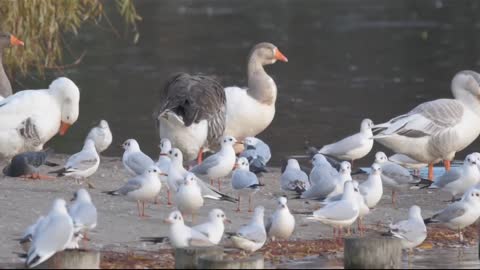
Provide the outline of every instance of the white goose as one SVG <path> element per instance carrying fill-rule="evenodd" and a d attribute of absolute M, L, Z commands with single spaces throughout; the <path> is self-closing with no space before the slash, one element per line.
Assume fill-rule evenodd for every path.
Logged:
<path fill-rule="evenodd" d="M 404 154 L 420 162 L 429 163 L 429 179 L 433 179 L 433 164 L 444 159 L 446 169 L 450 170 L 450 162 L 454 157 L 455 153 L 464 149 L 477 138 L 480 133 L 480 74 L 473 71 L 461 71 L 452 79 L 451 90 L 455 99 L 439 99 L 421 104 L 406 114 L 398 116 L 385 123 L 374 126 L 374 139 L 380 143 L 398 153 Z"/>
<path fill-rule="evenodd" d="M 274 64 L 277 60 L 288 63 L 288 59 L 280 52 L 276 46 L 270 43 L 263 42 L 256 45 L 250 52 L 247 69 L 248 83 L 248 88 L 242 88 L 234 86 L 225 88 L 227 104 L 226 123 L 225 134 L 232 136 L 241 141 L 248 137 L 253 137 L 260 133 L 268 127 L 274 118 L 275 112 L 275 104 L 277 96 L 277 88 L 275 82 L 265 71 L 264 66 Z"/>
<path fill-rule="evenodd" d="M 80 93 L 78 88 L 69 78 L 58 78 L 50 84 L 49 89 L 41 90 L 29 90 L 21 91 L 0 101 L 0 156 L 7 157 L 11 157 L 19 153 L 29 151 L 38 151 L 42 149 L 44 144 L 48 141 L 56 134 L 64 135 L 70 126 L 76 122 L 79 114 L 79 105 Z"/>

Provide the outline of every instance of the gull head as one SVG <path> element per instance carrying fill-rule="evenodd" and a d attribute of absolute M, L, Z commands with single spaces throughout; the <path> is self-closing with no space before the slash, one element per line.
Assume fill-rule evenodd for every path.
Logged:
<path fill-rule="evenodd" d="M 171 224 L 171 225 L 178 224 L 184 224 L 183 218 L 181 212 L 177 210 L 172 212 L 171 212 L 168 217 L 164 220 L 164 223 Z"/>
<path fill-rule="evenodd" d="M 478 158 L 476 154 L 474 152 L 473 154 L 469 154 L 465 159 L 464 163 L 468 164 L 470 166 L 477 166 L 478 160 Z"/>
<path fill-rule="evenodd" d="M 239 157 L 241 158 L 238 158 L 235 164 L 235 167 L 236 169 L 249 170 L 249 163 L 248 159 L 244 157 Z"/>
<path fill-rule="evenodd" d="M 288 208 L 287 203 L 287 198 L 283 196 L 282 196 L 277 199 L 278 209 L 284 209 Z"/>
<path fill-rule="evenodd" d="M 329 164 L 327 160 L 324 155 L 318 153 L 317 155 L 316 153 L 312 159 L 312 162 L 313 166 L 319 166 L 327 164 Z"/>
<path fill-rule="evenodd" d="M 219 221 L 223 223 L 231 223 L 231 222 L 226 216 L 224 212 L 220 209 L 214 209 L 210 211 L 209 215 L 209 219 L 212 221 Z"/>
<path fill-rule="evenodd" d="M 70 200 L 73 201 L 78 201 L 91 202 L 91 198 L 90 195 L 87 190 L 86 190 L 82 188 L 82 189 L 77 190 L 74 194 L 72 199 Z"/>
<path fill-rule="evenodd" d="M 105 120 L 101 120 L 99 124 L 99 127 L 102 129 L 109 129 L 109 125 L 107 121 Z"/>
<path fill-rule="evenodd" d="M 300 169 L 300 166 L 297 160 L 295 159 L 288 159 L 287 168 L 296 169 Z"/>
<path fill-rule="evenodd" d="M 175 162 L 183 163 L 183 155 L 181 151 L 177 148 L 172 148 L 168 153 L 169 156 L 172 161 Z"/>
<path fill-rule="evenodd" d="M 367 130 L 371 130 L 374 125 L 372 120 L 368 119 L 364 119 L 361 123 L 361 129 L 359 130 L 363 131 Z"/>
<path fill-rule="evenodd" d="M 340 165 L 340 173 L 345 174 L 350 174 L 351 172 L 351 166 L 350 162 L 346 161 L 343 161 Z"/>
<path fill-rule="evenodd" d="M 375 163 L 371 166 L 371 174 L 374 175 L 380 175 L 382 171 L 381 166 L 379 164 Z"/>
<path fill-rule="evenodd" d="M 145 174 L 151 176 L 158 177 L 159 175 L 168 176 L 168 175 L 160 170 L 157 166 L 153 165 L 149 167 L 148 170 L 145 171 Z"/>
<path fill-rule="evenodd" d="M 139 151 L 140 149 L 138 142 L 134 139 L 128 139 L 122 144 L 122 148 L 126 151 Z"/>
<path fill-rule="evenodd" d="M 254 137 L 246 137 L 243 142 L 245 145 L 250 146 L 255 146 L 259 141 L 260 140 Z"/>
<path fill-rule="evenodd" d="M 380 151 L 375 154 L 375 163 L 379 163 L 380 164 L 385 162 L 388 161 L 388 158 L 384 152 L 383 152 Z"/>
<path fill-rule="evenodd" d="M 160 151 L 160 152 L 164 154 L 168 154 L 168 153 L 172 148 L 171 142 L 170 140 L 166 138 L 162 138 L 159 145 Z"/>
<path fill-rule="evenodd" d="M 418 219 L 423 220 L 422 216 L 421 215 L 421 208 L 419 206 L 415 205 L 413 205 L 409 210 L 409 218 L 414 219 Z"/>
<path fill-rule="evenodd" d="M 232 136 L 224 136 L 222 139 L 221 143 L 222 147 L 227 146 L 233 146 L 235 144 L 244 144 L 240 142 L 236 142 L 238 141 Z"/>
<path fill-rule="evenodd" d="M 183 183 L 184 186 L 189 186 L 195 184 L 197 180 L 196 181 L 196 176 L 192 173 L 187 173 L 184 178 Z"/>

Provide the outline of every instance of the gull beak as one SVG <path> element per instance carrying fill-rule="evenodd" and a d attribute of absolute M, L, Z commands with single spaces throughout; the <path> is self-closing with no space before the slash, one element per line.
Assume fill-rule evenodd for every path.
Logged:
<path fill-rule="evenodd" d="M 234 170 L 239 168 L 239 165 L 236 163 L 235 162 L 233 169 Z"/>
<path fill-rule="evenodd" d="M 274 54 L 275 59 L 276 59 L 283 62 L 288 62 L 288 60 L 286 56 L 282 54 L 278 48 L 275 51 L 275 56 Z"/>
<path fill-rule="evenodd" d="M 171 224 L 173 223 L 169 220 L 171 219 L 166 218 L 168 219 L 164 219 L 163 222 L 165 224 Z"/>
<path fill-rule="evenodd" d="M 244 145 L 244 142 L 242 141 L 238 141 L 236 142 L 235 143 L 235 144 L 242 145 Z"/>
<path fill-rule="evenodd" d="M 65 135 L 67 131 L 71 125 L 62 121 L 61 120 L 60 130 L 59 128 L 59 133 L 61 136 Z"/>
<path fill-rule="evenodd" d="M 225 219 L 225 223 L 232 224 L 232 221 L 229 219 Z"/>
<path fill-rule="evenodd" d="M 24 46 L 24 42 L 20 40 L 16 37 L 12 35 L 10 35 L 10 44 L 13 46 Z"/>
<path fill-rule="evenodd" d="M 168 178 L 168 174 L 164 173 L 159 173 L 159 175 L 163 176 L 167 176 Z"/>
<path fill-rule="evenodd" d="M 70 202 L 73 202 L 75 199 L 75 197 L 74 197 L 70 199 Z"/>

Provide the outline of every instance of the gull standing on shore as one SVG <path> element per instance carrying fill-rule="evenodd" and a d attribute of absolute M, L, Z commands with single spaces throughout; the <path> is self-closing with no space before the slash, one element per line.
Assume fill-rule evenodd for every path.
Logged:
<path fill-rule="evenodd" d="M 281 183 L 281 189 L 284 191 L 294 191 L 300 194 L 302 193 L 310 188 L 310 183 L 307 174 L 301 170 L 299 163 L 296 159 L 289 159 L 285 170 L 282 174 L 280 179 Z"/>
<path fill-rule="evenodd" d="M 440 211 L 435 214 L 430 218 L 425 219 L 425 224 L 436 223 L 440 223 L 453 230 L 458 230 L 460 242 L 463 242 L 463 235 L 462 230 L 467 227 L 475 223 L 480 216 L 480 190 L 476 189 L 471 189 L 470 191 L 464 194 L 461 200 L 453 203 L 449 205 L 444 209 Z"/>
<path fill-rule="evenodd" d="M 148 156 L 142 152 L 138 143 L 135 139 L 128 139 L 121 145 L 125 151 L 122 157 L 122 161 L 124 166 L 131 176 L 141 175 L 152 166 L 156 163 Z"/>
<path fill-rule="evenodd" d="M 87 233 L 92 230 L 97 226 L 97 210 L 95 206 L 92 202 L 90 195 L 85 189 L 81 189 L 74 193 L 73 204 L 68 208 L 68 212 L 72 219 L 74 228 L 74 233 L 82 233 L 84 239 L 88 239 Z"/>
<path fill-rule="evenodd" d="M 370 208 L 374 208 L 378 203 L 380 201 L 383 194 L 383 189 L 381 176 L 382 170 L 379 164 L 374 163 L 371 168 L 371 171 L 366 181 L 360 184 L 359 187 L 360 194 L 364 197 L 366 205 Z"/>
<path fill-rule="evenodd" d="M 462 166 L 453 168 L 449 171 L 447 171 L 442 175 L 436 178 L 433 182 L 428 188 L 439 188 L 444 191 L 449 192 L 452 196 L 452 201 L 454 201 L 457 194 L 463 194 L 472 187 L 476 185 L 480 180 L 480 172 L 477 165 L 477 159 L 475 155 L 470 154 L 466 157 L 464 162 Z"/>
<path fill-rule="evenodd" d="M 427 236 L 427 229 L 423 219 L 421 215 L 421 211 L 420 207 L 414 205 L 410 208 L 408 216 L 408 220 L 404 220 L 394 224 L 389 225 L 390 229 L 390 233 L 401 240 L 401 244 L 403 249 L 409 249 L 411 253 L 414 248 L 418 246 L 423 243 Z"/>
<path fill-rule="evenodd" d="M 155 164 L 162 172 L 169 172 L 171 163 L 171 158 L 169 157 L 169 153 L 172 148 L 170 140 L 169 140 L 165 138 L 160 140 L 162 141 L 161 142 L 159 146 L 160 150 L 160 152 L 158 160 Z M 168 183 L 168 177 L 164 176 L 161 176 L 160 179 L 165 185 L 167 188 L 167 204 L 169 205 L 173 204 L 171 202 L 170 186 Z M 157 202 L 158 200 L 159 194 L 156 199 Z"/>
<path fill-rule="evenodd" d="M 202 224 L 197 225 L 191 228 L 207 236 L 210 242 L 216 245 L 218 245 L 222 239 L 224 233 L 225 227 L 224 223 L 232 223 L 226 216 L 222 210 L 218 209 L 214 209 L 209 212 L 208 221 Z"/>
<path fill-rule="evenodd" d="M 373 146 L 373 135 L 372 131 L 373 123 L 370 119 L 364 119 L 361 123 L 360 132 L 345 138 L 337 142 L 327 145 L 323 146 L 319 151 L 320 155 L 321 154 L 332 156 L 341 160 L 347 161 L 351 161 L 353 166 L 354 160 L 360 159 L 367 155 L 371 150 Z"/>
<path fill-rule="evenodd" d="M 302 193 L 301 198 L 303 199 L 307 199 L 324 200 L 338 195 L 344 193 L 344 183 L 352 180 L 351 173 L 351 166 L 349 162 L 343 161 L 340 166 L 340 170 L 336 177 L 324 180 L 321 184 L 313 185 L 309 189 Z"/>
<path fill-rule="evenodd" d="M 254 211 L 253 216 L 249 224 L 243 226 L 233 235 L 231 237 L 233 244 L 236 248 L 243 250 L 247 252 L 252 253 L 262 248 L 265 243 L 267 239 L 267 234 L 265 229 L 264 220 L 264 206 L 257 206 Z"/>
<path fill-rule="evenodd" d="M 203 180 L 210 180 L 210 184 L 213 185 L 213 180 L 216 179 L 218 180 L 218 189 L 221 190 L 221 178 L 225 177 L 231 173 L 234 167 L 236 159 L 235 151 L 233 145 L 239 143 L 234 137 L 229 136 L 225 136 L 222 140 L 221 147 L 220 151 L 208 157 L 201 163 L 197 165 L 190 170 L 193 173 L 198 177 Z"/>
<path fill-rule="evenodd" d="M 353 185 L 352 181 L 347 181 L 344 185 L 344 191 L 341 200 L 334 202 L 328 204 L 322 208 L 313 212 L 312 216 L 307 217 L 307 219 L 312 220 L 319 221 L 322 223 L 333 226 L 334 238 L 341 237 L 345 226 L 349 227 L 356 221 L 359 215 L 359 206 L 353 190 Z M 335 233 L 337 227 L 338 229 L 338 237 Z"/>
<path fill-rule="evenodd" d="M 413 184 L 420 182 L 422 180 L 417 176 L 412 175 L 409 170 L 396 163 L 390 161 L 387 157 L 384 152 L 377 152 L 375 156 L 375 161 L 381 168 L 381 178 L 384 184 L 392 188 L 392 194 L 391 198 L 394 208 L 396 208 L 396 192 L 402 190 L 406 190 Z"/>
<path fill-rule="evenodd" d="M 295 228 L 295 217 L 291 214 L 289 209 L 287 205 L 287 197 L 280 197 L 276 200 L 278 205 L 276 210 L 273 214 L 268 220 L 266 226 L 266 231 L 269 237 L 274 241 L 277 239 L 287 240 L 292 235 Z"/>
<path fill-rule="evenodd" d="M 313 158 L 312 159 L 313 168 L 310 173 L 309 178 L 312 186 L 317 185 L 319 185 L 331 180 L 333 178 L 337 177 L 339 173 L 327 160 L 324 155 L 320 154 L 315 154 Z"/>
<path fill-rule="evenodd" d="M 73 237 L 74 229 L 72 220 L 69 214 L 68 214 L 65 201 L 61 199 L 56 199 L 53 204 L 52 208 L 47 216 L 40 222 L 41 226 L 36 226 L 31 246 L 28 252 L 25 267 L 32 268 L 47 260 L 56 253 L 64 250 Z"/>
<path fill-rule="evenodd" d="M 116 196 L 125 196 L 127 199 L 132 200 L 137 202 L 138 213 L 140 217 L 149 217 L 145 215 L 145 202 L 153 202 L 161 189 L 161 182 L 158 175 L 166 175 L 155 166 L 153 165 L 141 175 L 136 176 L 132 178 L 123 186 L 116 190 L 108 192 L 102 192 L 109 195 Z M 140 210 L 140 201 L 142 204 L 142 210 Z"/>
<path fill-rule="evenodd" d="M 192 228 L 185 225 L 182 214 L 178 211 L 173 211 L 169 216 L 164 222 L 170 224 L 169 229 L 169 237 L 170 242 L 174 248 L 200 247 L 211 246 L 215 245 L 209 240 L 209 238 L 202 233 Z"/>
<path fill-rule="evenodd" d="M 187 173 L 182 184 L 178 188 L 177 192 L 175 195 L 175 204 L 180 212 L 181 212 L 184 217 L 187 213 L 192 215 L 192 223 L 196 222 L 195 221 L 195 215 L 198 211 L 204 204 L 204 200 L 202 196 L 201 189 L 198 185 L 196 177 L 193 173 Z"/>
<path fill-rule="evenodd" d="M 248 160 L 244 157 L 240 157 L 235 164 L 235 168 L 236 168 L 232 174 L 232 178 L 231 181 L 233 190 L 237 192 L 238 195 L 237 200 L 238 198 L 237 212 L 240 212 L 241 195 L 248 194 L 249 198 L 249 212 L 252 212 L 252 195 L 258 191 L 259 187 L 264 185 L 259 183 L 257 176 L 252 172 L 248 169 L 250 168 Z"/>
<path fill-rule="evenodd" d="M 266 143 L 259 139 L 255 137 L 246 137 L 243 142 L 246 149 L 240 154 L 240 157 L 244 157 L 248 159 L 250 165 L 250 171 L 256 174 L 263 172 L 266 172 L 266 166 L 271 158 L 271 154 L 270 147 Z"/>
<path fill-rule="evenodd" d="M 69 157 L 66 163 L 62 169 L 50 172 L 51 173 L 55 173 L 59 176 L 70 176 L 74 178 L 78 183 L 80 179 L 86 179 L 92 175 L 96 172 L 99 166 L 100 162 L 100 158 L 96 150 L 95 146 L 94 141 L 90 140 L 86 140 L 82 150 L 79 152 Z M 93 186 L 87 180 L 87 184 L 91 187 Z"/>
<path fill-rule="evenodd" d="M 101 120 L 99 124 L 95 127 L 91 129 L 86 138 L 86 140 L 90 139 L 94 141 L 96 149 L 99 154 L 106 150 L 111 144 L 113 139 L 112 134 L 107 121 L 105 120 Z"/>

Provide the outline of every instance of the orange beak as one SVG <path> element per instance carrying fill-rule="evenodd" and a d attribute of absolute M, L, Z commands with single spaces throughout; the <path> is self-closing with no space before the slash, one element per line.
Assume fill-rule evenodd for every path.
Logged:
<path fill-rule="evenodd" d="M 65 135 L 67 131 L 71 125 L 62 121 L 61 124 L 59 131 L 59 133 L 61 136 Z"/>
<path fill-rule="evenodd" d="M 275 57 L 274 55 L 275 59 L 276 59 L 283 62 L 288 62 L 288 61 L 287 57 L 282 54 L 278 49 L 276 49 L 275 53 Z"/>
<path fill-rule="evenodd" d="M 164 173 L 159 173 L 159 175 L 164 176 L 168 176 L 168 174 Z"/>
<path fill-rule="evenodd" d="M 15 37 L 16 36 L 10 35 L 10 42 L 12 46 L 16 46 L 21 45 L 19 46 L 24 46 L 24 42 Z"/>

